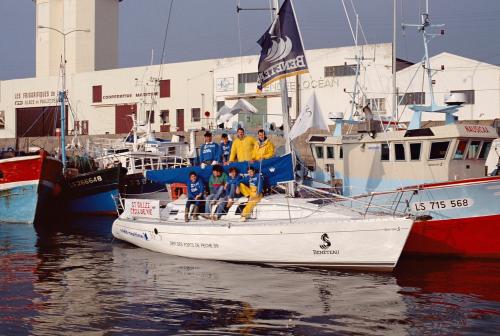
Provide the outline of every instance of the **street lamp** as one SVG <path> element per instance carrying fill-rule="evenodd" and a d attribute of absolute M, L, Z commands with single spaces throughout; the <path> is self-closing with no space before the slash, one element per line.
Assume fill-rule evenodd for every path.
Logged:
<path fill-rule="evenodd" d="M 63 56 L 62 54 L 63 61 L 61 65 L 62 88 L 59 92 L 59 100 L 61 104 L 61 151 L 63 167 L 63 175 L 66 171 L 67 164 L 66 162 L 65 139 L 65 113 L 66 89 L 66 36 L 72 33 L 77 32 L 90 32 L 90 29 L 76 29 L 65 32 L 55 28 L 41 25 L 37 25 L 37 29 L 47 29 L 55 31 L 63 37 Z"/>

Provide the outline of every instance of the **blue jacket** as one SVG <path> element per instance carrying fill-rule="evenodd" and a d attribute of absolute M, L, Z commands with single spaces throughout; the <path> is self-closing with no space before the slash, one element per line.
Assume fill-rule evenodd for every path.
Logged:
<path fill-rule="evenodd" d="M 230 153 L 231 153 L 232 141 L 228 141 L 225 145 L 222 141 L 220 145 L 221 149 L 221 154 L 222 162 L 227 162 L 229 161 Z"/>
<path fill-rule="evenodd" d="M 230 188 L 232 185 L 236 185 L 236 187 L 238 187 L 242 180 L 241 176 L 238 174 L 233 178 L 228 175 L 225 188 L 227 189 L 225 190 L 230 190 Z"/>
<path fill-rule="evenodd" d="M 200 164 L 206 161 L 216 161 L 220 162 L 221 160 L 221 153 L 219 144 L 213 142 L 206 144 L 202 144 L 200 147 Z"/>
<path fill-rule="evenodd" d="M 250 187 L 255 187 L 257 191 L 257 195 L 258 194 L 262 193 L 263 185 L 263 179 L 262 175 L 259 173 L 251 177 L 248 175 L 244 176 L 241 180 L 241 184 L 242 182 Z"/>
<path fill-rule="evenodd" d="M 197 179 L 194 183 L 189 180 L 188 184 L 187 182 L 188 195 L 188 199 L 193 199 L 200 194 L 204 194 L 202 193 L 206 190 L 205 189 L 204 185 L 200 178 L 197 178 Z"/>

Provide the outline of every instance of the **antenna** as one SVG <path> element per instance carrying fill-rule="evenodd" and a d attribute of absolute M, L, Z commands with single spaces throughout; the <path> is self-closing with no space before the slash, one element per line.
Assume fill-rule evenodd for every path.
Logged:
<path fill-rule="evenodd" d="M 425 13 L 421 14 L 421 24 L 402 24 L 402 28 L 411 27 L 416 27 L 417 29 L 422 35 L 425 53 L 422 62 L 422 66 L 427 74 L 427 75 L 431 104 L 427 106 L 419 105 L 413 105 L 409 107 L 414 113 L 408 129 L 410 130 L 415 129 L 419 129 L 421 126 L 421 120 L 422 112 L 446 113 L 446 125 L 455 123 L 456 118 L 453 114 L 458 111 L 457 105 L 445 106 L 440 106 L 436 105 L 434 96 L 432 76 L 440 70 L 431 68 L 428 47 L 430 41 L 436 37 L 444 35 L 444 24 L 431 24 L 430 17 L 428 11 L 428 0 L 426 0 L 426 6 Z M 437 28 L 441 28 L 439 33 L 433 33 L 432 30 Z"/>
<path fill-rule="evenodd" d="M 424 57 L 422 61 L 422 65 L 426 72 L 428 81 L 431 102 L 431 106 L 435 106 L 435 102 L 432 77 L 437 70 L 432 70 L 430 63 L 428 47 L 430 41 L 436 37 L 444 35 L 444 29 L 441 29 L 439 34 L 435 33 L 427 32 L 434 28 L 443 28 L 445 24 L 437 24 L 435 25 L 431 24 L 429 15 L 428 10 L 428 0 L 426 2 L 426 12 L 421 14 L 421 24 L 402 24 L 402 29 L 405 29 L 407 27 L 416 27 L 419 32 L 421 32 L 423 40 L 424 46 Z"/>

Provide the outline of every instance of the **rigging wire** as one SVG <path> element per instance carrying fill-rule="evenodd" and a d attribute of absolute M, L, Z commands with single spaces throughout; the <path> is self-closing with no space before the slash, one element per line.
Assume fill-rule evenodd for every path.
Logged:
<path fill-rule="evenodd" d="M 159 85 L 159 79 L 162 78 L 163 72 L 162 74 L 164 62 L 166 59 L 165 51 L 166 47 L 168 34 L 171 18 L 172 11 L 174 0 L 171 0 L 170 4 L 169 9 L 165 30 L 163 43 L 161 56 L 159 69 L 157 85 Z"/>
<path fill-rule="evenodd" d="M 243 73 L 243 55 L 242 46 L 241 33 L 240 14 L 238 10 L 237 13 L 237 21 L 238 39 L 239 47 L 240 67 L 240 73 L 244 74 Z M 237 9 L 238 8 L 240 8 L 240 0 L 236 0 Z"/>

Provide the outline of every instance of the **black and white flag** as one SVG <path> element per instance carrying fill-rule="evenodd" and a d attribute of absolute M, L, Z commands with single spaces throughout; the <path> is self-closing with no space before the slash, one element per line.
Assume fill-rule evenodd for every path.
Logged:
<path fill-rule="evenodd" d="M 262 47 L 258 68 L 257 90 L 261 92 L 263 88 L 275 81 L 285 77 L 292 76 L 308 72 L 308 68 L 301 39 L 292 5 L 291 0 L 285 0 L 279 11 L 278 15 L 269 28 L 257 42 Z"/>

